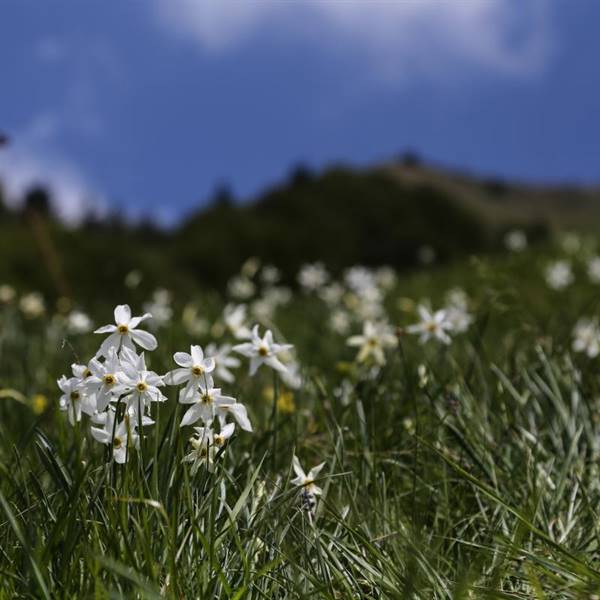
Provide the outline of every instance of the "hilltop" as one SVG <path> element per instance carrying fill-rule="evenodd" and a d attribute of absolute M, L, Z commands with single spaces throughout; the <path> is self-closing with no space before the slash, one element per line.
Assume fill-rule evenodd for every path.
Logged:
<path fill-rule="evenodd" d="M 478 177 L 422 164 L 411 157 L 405 159 L 362 170 L 333 166 L 319 174 L 297 167 L 288 180 L 243 203 L 234 201 L 222 192 L 183 221 L 176 229 L 166 231 L 151 223 L 131 225 L 116 217 L 101 221 L 91 218 L 76 229 L 65 227 L 52 216 L 51 199 L 43 189 L 32 190 L 20 212 L 0 209 L 0 280 L 28 289 L 39 289 L 50 295 L 93 296 L 91 291 L 98 280 L 121 283 L 128 272 L 136 268 L 144 274 L 146 283 L 190 291 L 200 285 L 221 288 L 249 255 L 278 266 L 289 283 L 300 265 L 307 261 L 322 260 L 334 274 L 353 264 L 377 265 L 386 264 L 402 270 L 414 268 L 423 257 L 423 248 L 438 263 L 446 263 L 468 255 L 501 251 L 503 235 L 513 227 L 525 228 L 531 241 L 544 239 L 552 228 L 592 226 L 600 215 L 600 191 L 594 188 L 538 186 Z"/>

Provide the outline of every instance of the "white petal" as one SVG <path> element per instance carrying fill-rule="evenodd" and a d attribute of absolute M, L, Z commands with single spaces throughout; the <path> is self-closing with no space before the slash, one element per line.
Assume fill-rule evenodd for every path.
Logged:
<path fill-rule="evenodd" d="M 306 477 L 305 473 L 303 469 L 300 464 L 299 460 L 296 455 L 293 456 L 292 465 L 293 469 L 299 479 L 300 478 L 305 479 Z"/>
<path fill-rule="evenodd" d="M 142 322 L 147 319 L 151 318 L 153 316 L 149 313 L 145 313 L 144 315 L 131 318 L 128 324 L 130 330 L 135 328 Z"/>
<path fill-rule="evenodd" d="M 173 361 L 181 367 L 185 367 L 190 368 L 193 364 L 192 356 L 185 352 L 176 352 L 173 356 Z"/>
<path fill-rule="evenodd" d="M 114 325 L 106 325 L 95 330 L 94 333 L 97 334 L 111 333 L 116 331 L 117 327 Z"/>
<path fill-rule="evenodd" d="M 134 341 L 143 348 L 151 351 L 156 349 L 158 345 L 157 341 L 155 336 L 145 331 L 139 330 L 132 330 L 130 334 Z"/>
<path fill-rule="evenodd" d="M 164 377 L 164 382 L 168 385 L 179 385 L 187 381 L 190 377 L 190 370 L 186 368 L 179 368 L 171 371 L 167 373 Z"/>
<path fill-rule="evenodd" d="M 101 345 L 98 351 L 97 355 L 106 357 L 108 355 L 110 348 L 117 348 L 119 345 L 121 336 L 117 333 L 113 333 L 105 339 Z"/>
<path fill-rule="evenodd" d="M 250 357 L 254 356 L 256 353 L 255 347 L 253 343 L 244 343 L 233 346 L 233 350 L 245 356 Z"/>
<path fill-rule="evenodd" d="M 131 319 L 131 311 L 129 305 L 119 305 L 115 308 L 114 313 L 115 323 L 118 325 L 128 325 Z"/>
<path fill-rule="evenodd" d="M 246 407 L 240 403 L 235 403 L 227 407 L 227 412 L 230 412 L 241 428 L 246 431 L 251 432 L 253 431 L 252 426 L 249 420 Z"/>
<path fill-rule="evenodd" d="M 318 475 L 326 463 L 324 462 L 323 462 L 310 470 L 307 476 L 308 480 L 313 480 L 317 478 Z"/>
<path fill-rule="evenodd" d="M 192 346 L 191 347 L 191 358 L 193 362 L 194 365 L 198 365 L 202 362 L 204 358 L 204 354 L 202 348 L 198 345 L 194 345 Z"/>
<path fill-rule="evenodd" d="M 195 404 L 190 407 L 183 417 L 179 427 L 182 427 L 194 423 L 198 421 L 201 415 L 201 404 Z"/>

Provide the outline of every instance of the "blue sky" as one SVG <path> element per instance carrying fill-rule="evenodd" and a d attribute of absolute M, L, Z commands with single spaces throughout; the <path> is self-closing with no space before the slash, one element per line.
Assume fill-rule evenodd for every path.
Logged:
<path fill-rule="evenodd" d="M 600 38 L 597 34 L 600 4 L 594 0 L 440 0 L 354 1 L 332 0 L 287 2 L 236 0 L 85 0 L 1 0 L 3 17 L 0 23 L 0 68 L 3 78 L 0 106 L 0 129 L 11 136 L 12 144 L 0 152 L 0 179 L 11 201 L 16 203 L 30 184 L 41 181 L 52 187 L 59 210 L 68 220 L 77 221 L 88 207 L 119 208 L 131 216 L 149 215 L 168 225 L 207 199 L 219 183 L 227 183 L 242 200 L 285 178 L 293 164 L 304 163 L 318 170 L 337 162 L 360 166 L 387 160 L 408 147 L 435 162 L 484 174 L 539 181 L 600 182 Z"/>

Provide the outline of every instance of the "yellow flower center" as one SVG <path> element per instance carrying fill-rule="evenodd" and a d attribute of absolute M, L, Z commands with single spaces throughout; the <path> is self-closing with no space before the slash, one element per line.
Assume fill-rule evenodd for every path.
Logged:
<path fill-rule="evenodd" d="M 225 438 L 221 435 L 215 435 L 213 439 L 214 444 L 218 446 L 222 446 L 224 444 L 225 440 Z"/>
<path fill-rule="evenodd" d="M 80 398 L 81 397 L 79 392 L 75 391 L 74 391 L 70 393 L 70 397 L 71 401 L 78 401 Z"/>
<path fill-rule="evenodd" d="M 192 372 L 194 376 L 200 376 L 204 373 L 204 369 L 200 366 L 196 365 L 192 367 Z"/>
<path fill-rule="evenodd" d="M 137 388 L 138 392 L 143 392 L 147 390 L 148 388 L 147 384 L 144 382 L 140 382 L 136 385 L 136 390 Z"/>
<path fill-rule="evenodd" d="M 209 404 L 212 403 L 213 399 L 211 395 L 207 393 L 201 395 L 201 402 L 205 404 Z"/>
<path fill-rule="evenodd" d="M 84 372 L 83 377 L 86 378 L 92 375 L 91 371 L 90 370 L 86 368 Z"/>
<path fill-rule="evenodd" d="M 437 329 L 437 325 L 435 322 L 431 321 L 426 324 L 426 330 L 429 332 L 434 333 Z"/>
<path fill-rule="evenodd" d="M 116 382 L 116 378 L 114 375 L 110 374 L 106 374 L 104 377 L 104 383 L 107 385 L 114 385 Z"/>
<path fill-rule="evenodd" d="M 122 445 L 123 444 L 123 440 L 120 437 L 116 436 L 115 437 L 113 441 L 113 446 L 115 449 L 119 449 Z"/>
<path fill-rule="evenodd" d="M 268 349 L 263 345 L 264 346 L 260 346 L 258 350 L 258 354 L 263 357 L 266 357 L 268 354 Z"/>
<path fill-rule="evenodd" d="M 378 343 L 376 339 L 374 338 L 369 338 L 367 342 L 367 345 L 370 347 L 374 347 L 378 345 Z"/>
<path fill-rule="evenodd" d="M 123 324 L 118 326 L 118 331 L 120 334 L 124 334 L 128 333 L 129 330 L 127 325 L 123 325 Z"/>

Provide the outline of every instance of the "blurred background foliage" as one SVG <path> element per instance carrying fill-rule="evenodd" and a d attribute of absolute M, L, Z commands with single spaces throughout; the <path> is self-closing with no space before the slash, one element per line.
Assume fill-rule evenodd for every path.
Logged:
<path fill-rule="evenodd" d="M 390 164 L 362 171 L 337 166 L 317 174 L 300 165 L 292 170 L 287 181 L 246 202 L 238 202 L 225 186 L 216 190 L 213 198 L 175 227 L 166 229 L 148 220 L 132 224 L 115 214 L 101 220 L 91 215 L 78 227 L 67 227 L 53 215 L 51 194 L 42 187 L 30 188 L 19 209 L 9 209 L 0 196 L 0 280 L 23 290 L 40 290 L 47 298 L 70 297 L 90 303 L 101 293 L 105 301 L 118 302 L 118 292 L 126 275 L 135 269 L 141 272 L 148 287 L 159 286 L 189 294 L 200 287 L 221 289 L 249 255 L 280 268 L 284 283 L 292 283 L 300 265 L 308 261 L 322 261 L 334 275 L 351 265 L 389 265 L 401 271 L 411 269 L 426 261 L 444 264 L 469 255 L 499 252 L 506 231 L 517 226 L 525 231 L 530 242 L 544 240 L 560 218 L 561 200 L 551 201 L 556 189 L 547 192 L 544 203 L 539 203 L 540 189 L 519 187 L 500 180 L 482 180 L 422 165 L 418 157 L 409 153 Z M 570 215 L 577 198 L 571 194 Z"/>

